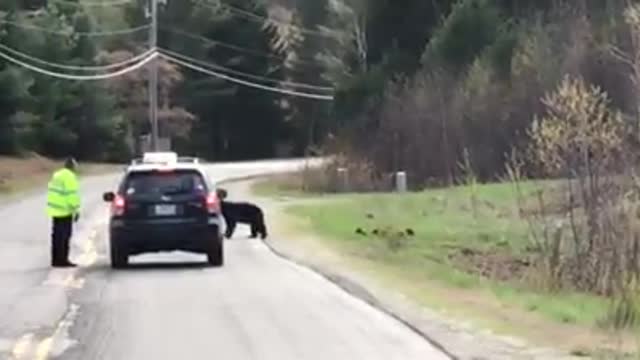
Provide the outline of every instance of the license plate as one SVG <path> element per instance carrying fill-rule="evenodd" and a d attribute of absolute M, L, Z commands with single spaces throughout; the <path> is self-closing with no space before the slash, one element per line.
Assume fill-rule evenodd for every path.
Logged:
<path fill-rule="evenodd" d="M 161 205 L 156 205 L 155 208 L 155 214 L 159 216 L 165 216 L 176 215 L 176 206 L 174 205 L 168 205 L 165 204 Z"/>

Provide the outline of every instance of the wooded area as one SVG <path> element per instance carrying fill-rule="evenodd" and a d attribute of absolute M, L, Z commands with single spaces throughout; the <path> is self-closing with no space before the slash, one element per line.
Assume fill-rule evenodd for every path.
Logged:
<path fill-rule="evenodd" d="M 628 2 L 615 0 L 591 1 L 507 1 L 467 0 L 463 1 L 410 1 L 402 7 L 390 1 L 368 1 L 369 7 L 362 18 L 366 35 L 360 65 L 348 81 L 338 84 L 339 90 L 334 109 L 335 119 L 346 126 L 336 147 L 360 164 L 369 163 L 374 177 L 400 170 L 407 171 L 415 187 L 436 183 L 455 183 L 464 179 L 466 162 L 481 180 L 496 180 L 505 174 L 505 162 L 514 150 L 525 153 L 530 145 L 530 131 L 535 119 L 544 116 L 549 109 L 543 102 L 545 95 L 555 91 L 566 75 L 584 79 L 589 86 L 599 86 L 607 95 L 612 109 L 620 110 L 629 125 L 638 123 L 637 90 L 634 80 L 634 68 L 636 40 L 633 26 L 625 12 Z M 535 165 L 526 169 L 529 175 L 541 175 Z"/>
<path fill-rule="evenodd" d="M 372 164 L 378 174 L 401 169 L 410 172 L 413 183 L 422 184 L 431 181 L 453 181 L 461 176 L 460 165 L 465 153 L 470 154 L 470 163 L 481 178 L 494 178 L 504 173 L 505 155 L 529 142 L 527 132 L 536 117 L 544 114 L 543 96 L 557 87 L 565 74 L 579 75 L 605 91 L 627 119 L 637 119 L 636 92 L 630 75 L 632 70 L 613 48 L 627 54 L 635 44 L 624 16 L 625 0 L 540 1 L 486 0 L 406 0 L 402 5 L 390 0 L 224 0 L 169 1 L 160 8 L 158 47 L 226 69 L 260 77 L 260 83 L 311 92 L 335 88 L 335 101 L 328 102 L 290 96 L 242 86 L 163 62 L 160 75 L 160 108 L 161 134 L 172 136 L 177 150 L 212 159 L 240 159 L 303 154 L 307 148 L 320 146 Z M 149 131 L 145 69 L 109 81 L 83 82 L 55 80 L 3 62 L 0 66 L 0 153 L 13 154 L 33 151 L 53 157 L 71 153 L 88 160 L 113 160 L 127 158 L 133 150 L 137 137 Z M 81 0 L 49 1 L 46 11 L 24 12 L 15 0 L 0 4 L 0 44 L 50 62 L 78 65 L 109 64 L 128 59 L 147 50 L 148 34 L 144 0 L 111 7 L 84 6 Z M 126 34 L 113 30 L 134 29 Z"/>
<path fill-rule="evenodd" d="M 103 81 L 73 81 L 56 79 L 1 61 L 0 67 L 0 154 L 36 153 L 59 158 L 71 154 L 85 160 L 126 160 L 138 147 L 139 138 L 150 131 L 147 78 L 149 73 L 145 68 Z M 278 143 L 292 139 L 291 127 L 286 120 L 285 97 L 279 94 L 232 84 L 220 79 L 179 67 L 162 59 L 156 59 L 159 63 L 159 119 L 161 136 L 170 136 L 177 150 L 213 159 L 242 159 L 274 156 Z M 96 2 L 70 1 L 49 1 L 46 7 L 33 12 L 19 6 L 21 1 L 2 1 L 0 8 L 0 50 L 46 69 L 84 74 L 73 67 L 108 66 L 125 62 L 149 50 L 149 31 L 146 1 L 121 2 L 112 6 L 96 6 Z M 268 85 L 277 85 L 282 81 L 286 54 L 277 47 L 275 28 L 264 25 L 268 19 L 267 6 L 244 1 L 227 1 L 169 1 L 159 9 L 158 48 L 204 62 L 209 69 L 220 67 L 222 73 L 237 72 L 268 78 Z"/>

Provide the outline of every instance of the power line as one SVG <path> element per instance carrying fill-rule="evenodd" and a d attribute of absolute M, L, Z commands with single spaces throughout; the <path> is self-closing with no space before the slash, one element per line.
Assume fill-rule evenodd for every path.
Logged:
<path fill-rule="evenodd" d="M 125 5 L 131 3 L 136 0 L 123 0 L 101 1 L 91 1 L 93 2 L 86 1 L 76 2 L 65 0 L 55 0 L 52 2 L 68 5 L 80 7 L 109 7 L 114 6 Z"/>
<path fill-rule="evenodd" d="M 256 14 L 233 6 L 225 3 L 221 3 L 221 6 L 227 8 L 229 11 L 241 16 L 243 16 L 248 19 L 252 19 L 257 21 L 266 22 L 277 24 L 281 26 L 298 30 L 300 33 L 326 37 L 335 38 L 335 35 L 320 31 L 307 28 L 289 23 L 279 20 Z"/>
<path fill-rule="evenodd" d="M 331 92 L 334 91 L 334 87 L 328 87 L 296 82 L 276 79 L 258 75 L 246 73 L 215 64 L 200 60 L 175 52 L 160 47 L 159 51 L 161 52 L 177 58 L 181 58 L 185 61 L 189 61 L 205 67 L 213 68 L 213 69 L 244 77 L 249 79 L 268 82 L 295 87 L 311 89 L 312 90 L 327 91 Z"/>
<path fill-rule="evenodd" d="M 67 65 L 43 60 L 14 49 L 3 44 L 0 44 L 0 49 L 33 62 L 50 67 L 64 70 L 83 71 L 106 71 L 121 67 L 141 60 L 152 54 L 156 49 L 150 49 L 145 52 L 132 57 L 123 61 L 111 64 L 98 66 Z"/>
<path fill-rule="evenodd" d="M 160 30 L 165 31 L 197 40 L 213 45 L 218 46 L 239 52 L 261 57 L 268 58 L 285 62 L 297 63 L 303 65 L 321 67 L 322 65 L 315 62 L 296 59 L 288 59 L 285 57 L 254 50 L 208 38 L 204 36 L 195 34 L 182 30 L 173 27 L 169 28 L 162 28 L 161 26 Z"/>
<path fill-rule="evenodd" d="M 28 25 L 22 24 L 8 20 L 0 19 L 0 24 L 6 24 L 20 29 L 36 31 L 48 33 L 57 35 L 68 36 L 74 34 L 86 36 L 106 36 L 123 35 L 141 32 L 142 30 L 146 30 L 150 28 L 150 25 L 144 25 L 142 26 L 124 29 L 103 31 L 92 31 L 88 32 L 72 31 L 63 31 L 47 29 L 48 28 L 32 25 Z"/>
<path fill-rule="evenodd" d="M 38 73 L 60 79 L 80 81 L 89 81 L 110 79 L 124 75 L 139 69 L 154 59 L 160 54 L 156 50 L 148 56 L 137 63 L 126 68 L 117 71 L 104 74 L 88 75 L 74 75 L 51 71 L 29 64 L 14 58 L 13 57 L 2 52 L 0 52 L 0 57 L 14 64 Z"/>
<path fill-rule="evenodd" d="M 222 2 L 217 5 L 212 4 L 202 0 L 196 0 L 199 4 L 212 8 L 223 7 L 230 11 L 230 12 L 245 18 L 246 19 L 256 21 L 263 23 L 267 22 L 277 24 L 280 26 L 295 29 L 301 33 L 332 38 L 336 38 L 337 35 L 307 28 L 264 16 L 256 14 L 251 12 Z"/>
<path fill-rule="evenodd" d="M 175 63 L 209 75 L 238 84 L 271 92 L 294 96 L 307 98 L 326 101 L 331 101 L 335 98 L 331 95 L 326 95 L 307 93 L 267 86 L 246 81 L 236 78 L 214 71 L 181 60 L 166 54 L 159 53 L 159 55 L 167 60 Z"/>

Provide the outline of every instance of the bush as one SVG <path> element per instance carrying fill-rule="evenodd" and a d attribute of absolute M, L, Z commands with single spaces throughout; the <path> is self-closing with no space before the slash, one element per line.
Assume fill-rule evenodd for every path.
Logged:
<path fill-rule="evenodd" d="M 538 211 L 533 222 L 534 237 L 540 246 L 543 263 L 552 288 L 569 288 L 609 295 L 623 293 L 640 275 L 640 223 L 638 219 L 640 208 L 640 187 L 636 179 L 635 156 L 627 156 L 637 151 L 629 141 L 631 132 L 618 111 L 611 109 L 607 94 L 597 87 L 589 85 L 581 78 L 566 77 L 557 90 L 544 98 L 547 114 L 533 123 L 530 131 L 531 139 L 530 161 L 551 176 L 562 177 L 562 192 L 538 194 Z M 552 201 L 561 201 L 564 206 L 554 211 L 550 205 Z"/>
<path fill-rule="evenodd" d="M 606 93 L 596 86 L 589 86 L 580 78 L 565 77 L 557 91 L 546 96 L 543 101 L 547 109 L 547 115 L 541 119 L 537 119 L 532 125 L 530 133 L 534 160 L 547 171 L 547 175 L 554 176 L 585 177 L 592 178 L 612 172 L 622 153 L 625 139 L 628 134 L 628 130 L 623 121 L 620 112 L 609 109 L 610 101 Z"/>

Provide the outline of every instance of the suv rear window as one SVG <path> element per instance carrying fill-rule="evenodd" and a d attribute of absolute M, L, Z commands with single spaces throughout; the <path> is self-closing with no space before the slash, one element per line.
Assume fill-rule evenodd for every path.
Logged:
<path fill-rule="evenodd" d="M 176 195 L 202 193 L 207 191 L 205 179 L 199 172 L 190 170 L 177 170 L 168 172 L 153 171 L 145 172 L 133 172 L 129 174 L 123 185 L 123 193 L 127 195 Z"/>

